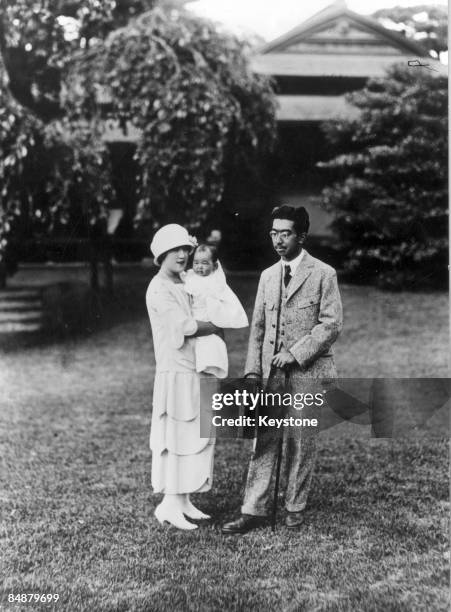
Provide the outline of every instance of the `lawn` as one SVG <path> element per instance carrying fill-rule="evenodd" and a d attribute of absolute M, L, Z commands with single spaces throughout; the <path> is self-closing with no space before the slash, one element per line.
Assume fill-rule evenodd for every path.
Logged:
<path fill-rule="evenodd" d="M 196 499 L 200 506 L 215 517 L 212 524 L 190 533 L 161 528 L 151 514 L 159 498 L 151 493 L 149 438 L 153 365 L 151 337 L 143 301 L 144 278 L 120 286 L 116 300 L 104 314 L 104 324 L 95 334 L 0 352 L 1 436 L 2 591 L 0 609 L 20 609 L 8 603 L 8 593 L 59 593 L 58 604 L 21 604 L 21 609 L 183 611 L 237 610 L 330 611 L 439 611 L 448 609 L 448 516 L 449 512 L 448 445 L 445 437 L 430 437 L 422 433 L 400 439 L 369 439 L 363 436 L 321 434 L 316 478 L 308 506 L 306 524 L 298 533 L 289 532 L 280 521 L 275 536 L 267 528 L 240 538 L 220 535 L 220 523 L 236 515 L 250 450 L 249 442 L 219 440 L 217 445 L 214 488 Z M 422 377 L 447 376 L 447 294 L 386 293 L 367 287 L 342 286 L 346 328 L 336 346 L 337 362 L 342 377 Z M 247 331 L 228 334 L 231 374 L 239 374 L 244 361 Z M 250 310 L 256 286 L 256 277 L 237 277 L 231 281 Z"/>

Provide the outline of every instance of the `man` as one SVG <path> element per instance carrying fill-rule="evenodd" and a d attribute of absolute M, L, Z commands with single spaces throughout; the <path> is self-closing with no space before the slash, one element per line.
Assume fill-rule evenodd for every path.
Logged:
<path fill-rule="evenodd" d="M 285 205 L 272 210 L 272 227 L 270 234 L 274 249 L 282 260 L 263 271 L 260 278 L 251 326 L 245 376 L 256 379 L 257 384 L 268 378 L 268 389 L 273 390 L 280 380 L 284 380 L 284 390 L 292 394 L 309 391 L 309 379 L 332 379 L 337 377 L 331 348 L 342 327 L 342 309 L 336 274 L 333 268 L 308 254 L 303 247 L 309 227 L 309 216 L 304 207 L 296 208 Z M 276 467 L 279 443 L 273 432 L 259 433 L 254 442 L 254 452 L 249 466 L 241 517 L 223 526 L 222 531 L 227 534 L 242 534 L 268 523 L 271 479 Z M 285 500 L 287 513 L 286 524 L 288 528 L 298 528 L 302 523 L 314 467 L 317 427 L 306 427 L 296 429 L 296 435 L 285 433 L 285 446 L 287 481 Z M 301 412 L 291 411 L 297 417 L 319 417 L 314 408 L 304 407 Z"/>

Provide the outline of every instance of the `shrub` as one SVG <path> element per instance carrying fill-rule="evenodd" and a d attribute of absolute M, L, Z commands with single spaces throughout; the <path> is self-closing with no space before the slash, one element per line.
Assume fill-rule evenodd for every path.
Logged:
<path fill-rule="evenodd" d="M 380 284 L 391 288 L 433 286 L 441 286 L 447 279 L 447 205 L 447 79 L 436 73 L 396 65 L 389 69 L 386 78 L 371 79 L 363 90 L 349 95 L 349 101 L 361 110 L 360 119 L 324 125 L 327 138 L 338 154 L 331 161 L 320 163 L 321 167 L 330 169 L 336 180 L 323 191 L 325 205 L 335 216 L 334 225 L 346 251 L 345 268 L 357 278 L 373 279 Z"/>

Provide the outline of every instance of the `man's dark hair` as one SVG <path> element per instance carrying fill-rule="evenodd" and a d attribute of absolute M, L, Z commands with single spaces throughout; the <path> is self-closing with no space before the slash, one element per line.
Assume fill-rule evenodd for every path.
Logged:
<path fill-rule="evenodd" d="M 283 205 L 274 208 L 271 213 L 271 220 L 278 219 L 286 219 L 294 222 L 294 229 L 297 234 L 307 233 L 310 226 L 309 216 L 307 210 L 303 207 L 295 207 L 287 205 Z"/>
<path fill-rule="evenodd" d="M 210 252 L 213 263 L 216 263 L 218 260 L 218 253 L 217 248 L 213 245 L 208 244 L 204 243 L 200 243 L 196 248 L 193 254 L 193 257 L 196 252 Z"/>

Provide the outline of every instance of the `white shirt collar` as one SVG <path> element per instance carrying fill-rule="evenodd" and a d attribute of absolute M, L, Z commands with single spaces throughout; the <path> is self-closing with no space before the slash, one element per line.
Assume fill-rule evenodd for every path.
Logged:
<path fill-rule="evenodd" d="M 282 268 L 284 271 L 284 266 L 290 266 L 291 272 L 291 276 L 295 276 L 294 275 L 304 255 L 304 249 L 302 249 L 298 256 L 297 256 L 292 260 L 288 262 L 281 259 Z"/>

